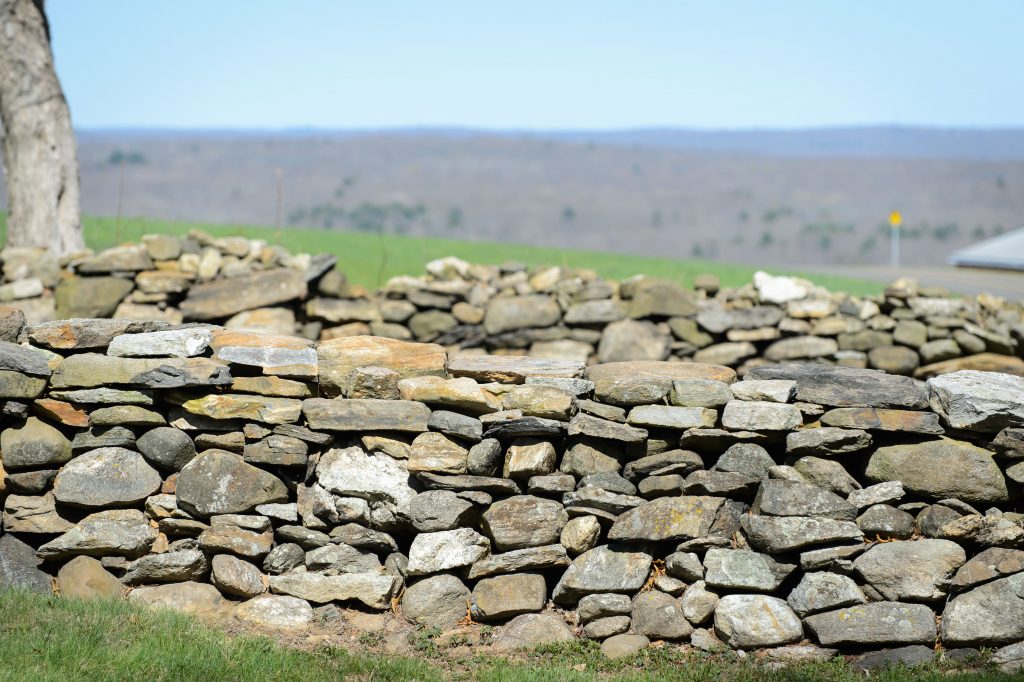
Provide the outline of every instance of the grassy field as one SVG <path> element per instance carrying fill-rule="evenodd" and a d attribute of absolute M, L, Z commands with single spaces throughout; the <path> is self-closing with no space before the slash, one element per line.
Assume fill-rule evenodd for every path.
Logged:
<path fill-rule="evenodd" d="M 255 226 L 202 224 L 133 218 L 121 220 L 119 226 L 113 218 L 85 217 L 86 242 L 96 250 L 139 239 L 146 233 L 185 235 L 190 229 L 200 229 L 218 236 L 241 235 L 283 245 L 293 252 L 328 252 L 338 256 L 341 268 L 352 282 L 375 288 L 392 276 L 404 274 L 420 275 L 427 261 L 449 255 L 458 256 L 471 262 L 490 263 L 518 261 L 531 265 L 557 265 L 571 267 L 592 268 L 605 277 L 621 279 L 638 274 L 670 278 L 690 287 L 695 276 L 705 272 L 717 275 L 724 286 L 737 286 L 750 282 L 755 267 L 709 261 L 646 257 L 585 250 L 567 250 L 519 245 L 372 234 L 368 233 L 289 228 L 280 230 Z M 843 277 L 815 274 L 806 277 L 831 289 L 864 295 L 881 293 L 882 284 Z M 5 236 L 6 216 L 0 213 L 0 237 Z"/>
<path fill-rule="evenodd" d="M 233 680 L 278 682 L 316 680 L 479 680 L 489 682 L 581 682 L 595 679 L 636 680 L 779 682 L 783 680 L 846 682 L 865 679 L 841 661 L 798 665 L 775 671 L 732 656 L 683 656 L 676 647 L 651 648 L 633 657 L 612 662 L 602 658 L 595 643 L 586 641 L 519 654 L 510 659 L 481 655 L 455 657 L 421 638 L 418 658 L 346 651 L 326 646 L 311 650 L 286 648 L 265 637 L 229 636 L 194 619 L 167 612 L 156 613 L 138 610 L 124 602 L 87 602 L 9 591 L 0 593 L 0 680 L 23 681 L 107 680 L 215 682 Z M 1014 678 L 985 669 L 976 674 L 961 674 L 939 665 L 911 670 L 892 668 L 874 672 L 871 679 L 892 682 L 912 680 L 1009 680 Z"/>

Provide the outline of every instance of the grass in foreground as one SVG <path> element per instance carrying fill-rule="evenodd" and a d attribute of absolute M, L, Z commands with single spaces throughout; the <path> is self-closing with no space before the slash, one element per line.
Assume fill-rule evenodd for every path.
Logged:
<path fill-rule="evenodd" d="M 594 679 L 765 682 L 785 680 L 847 682 L 865 679 L 840 661 L 818 664 L 802 664 L 774 671 L 728 655 L 683 657 L 677 647 L 652 648 L 630 659 L 609 662 L 601 657 L 596 643 L 581 641 L 568 645 L 547 647 L 507 659 L 484 655 L 454 657 L 428 643 L 419 647 L 421 659 L 321 647 L 310 651 L 286 648 L 265 637 L 239 636 L 231 637 L 194 619 L 167 612 L 145 612 L 122 602 L 87 602 L 15 592 L 0 592 L 0 680 L 64 681 L 69 680 L 245 681 L 366 680 L 449 680 L 581 682 Z M 874 672 L 871 679 L 889 682 L 916 680 L 1009 680 L 1015 678 L 990 671 L 968 675 L 938 665 L 910 670 L 897 668 Z"/>
<path fill-rule="evenodd" d="M 238 225 L 218 225 L 133 218 L 117 221 L 112 218 L 87 217 L 83 219 L 87 244 L 97 250 L 128 242 L 136 242 L 146 233 L 184 235 L 191 229 L 201 229 L 217 236 L 241 235 L 283 245 L 293 252 L 328 252 L 338 256 L 341 268 L 352 282 L 372 288 L 380 286 L 394 275 L 422 275 L 426 261 L 452 254 L 471 262 L 499 264 L 508 261 L 519 261 L 531 266 L 552 265 L 593 269 L 608 278 L 621 279 L 639 274 L 672 279 L 692 287 L 694 276 L 705 272 L 717 275 L 724 286 L 740 286 L 749 282 L 757 268 L 741 265 L 711 261 L 648 257 L 587 250 L 572 250 L 511 244 L 372 234 L 360 232 L 291 228 L 277 230 L 266 227 Z M 830 289 L 860 295 L 877 295 L 884 287 L 879 283 L 842 277 L 770 269 L 774 273 L 801 275 Z M 6 235 L 6 214 L 0 213 L 0 241 Z"/>

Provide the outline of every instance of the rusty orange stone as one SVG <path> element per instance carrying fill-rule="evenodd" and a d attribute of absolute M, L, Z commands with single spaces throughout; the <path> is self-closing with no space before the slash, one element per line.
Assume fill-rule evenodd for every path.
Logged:
<path fill-rule="evenodd" d="M 49 398 L 42 398 L 34 400 L 34 410 L 39 416 L 55 420 L 64 425 L 79 428 L 88 428 L 91 423 L 88 413 L 75 407 L 69 403 Z"/>

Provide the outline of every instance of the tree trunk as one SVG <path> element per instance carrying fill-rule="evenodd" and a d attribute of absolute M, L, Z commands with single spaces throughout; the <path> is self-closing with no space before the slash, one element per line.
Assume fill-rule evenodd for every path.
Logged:
<path fill-rule="evenodd" d="M 54 68 L 49 31 L 42 0 L 0 0 L 0 120 L 4 128 L 3 151 L 8 198 L 7 246 L 49 246 L 60 256 L 84 248 L 80 218 L 80 193 L 76 144 L 70 118 L 70 113 Z"/>

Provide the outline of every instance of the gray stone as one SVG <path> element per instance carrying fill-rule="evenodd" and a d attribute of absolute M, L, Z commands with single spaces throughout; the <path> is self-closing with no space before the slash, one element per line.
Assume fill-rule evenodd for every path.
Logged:
<path fill-rule="evenodd" d="M 271 474 L 248 464 L 239 455 L 219 450 L 207 450 L 189 462 L 180 472 L 176 490 L 179 506 L 190 513 L 205 517 L 215 514 L 244 513 L 261 504 L 288 501 L 288 492 L 283 482 Z"/>
<path fill-rule="evenodd" d="M 632 629 L 634 633 L 661 640 L 680 640 L 689 637 L 693 629 L 684 617 L 679 600 L 662 592 L 652 590 L 638 595 L 633 599 L 632 612 Z"/>
<path fill-rule="evenodd" d="M 481 517 L 483 530 L 493 539 L 496 550 L 501 551 L 552 544 L 558 542 L 562 529 L 568 520 L 568 515 L 560 503 L 531 496 L 516 496 L 494 503 Z"/>
<path fill-rule="evenodd" d="M 431 413 L 427 426 L 433 431 L 437 431 L 448 436 L 452 436 L 475 442 L 480 442 L 483 432 L 483 426 L 479 419 L 446 410 L 436 410 Z"/>
<path fill-rule="evenodd" d="M 748 550 L 712 548 L 707 551 L 704 560 L 704 579 L 707 585 L 730 590 L 765 592 L 774 592 L 796 567 L 796 565 L 779 563 L 769 556 Z"/>
<path fill-rule="evenodd" d="M 305 552 L 298 544 L 292 543 L 283 543 L 275 546 L 265 558 L 262 567 L 267 573 L 275 575 L 283 574 L 288 572 L 292 569 L 303 564 L 305 557 Z"/>
<path fill-rule="evenodd" d="M 218 555 L 212 558 L 211 582 L 224 594 L 249 599 L 257 596 L 267 591 L 269 584 L 269 579 L 265 576 L 252 564 L 229 555 Z"/>
<path fill-rule="evenodd" d="M 314 573 L 294 573 L 270 577 L 270 590 L 276 594 L 285 594 L 316 603 L 327 603 L 337 601 L 358 601 L 372 609 L 382 610 L 390 607 L 392 598 L 397 593 L 399 582 L 397 577 L 381 573 L 347 573 L 331 576 Z"/>
<path fill-rule="evenodd" d="M 554 299 L 545 295 L 529 295 L 525 296 L 501 296 L 493 298 L 488 303 L 483 323 L 484 330 L 490 336 L 525 328 L 548 327 L 557 324 L 561 317 L 561 311 Z"/>
<path fill-rule="evenodd" d="M 626 420 L 632 425 L 648 428 L 660 428 L 684 430 L 690 428 L 713 427 L 717 420 L 717 412 L 713 409 L 698 407 L 682 407 L 659 405 L 641 405 L 632 408 Z"/>
<path fill-rule="evenodd" d="M 12 589 L 17 589 L 44 594 L 51 594 L 51 577 L 39 568 L 42 562 L 36 555 L 33 548 L 10 534 L 0 535 L 0 588 L 7 590 Z"/>
<path fill-rule="evenodd" d="M 233 611 L 235 618 L 249 624 L 278 630 L 303 628 L 313 622 L 314 614 L 312 607 L 304 600 L 289 596 L 271 595 L 262 595 L 239 604 Z"/>
<path fill-rule="evenodd" d="M 747 379 L 788 379 L 798 382 L 795 400 L 833 407 L 868 407 L 914 409 L 924 409 L 927 405 L 927 392 L 909 377 L 891 375 L 880 371 L 842 367 L 834 367 L 813 363 L 794 363 L 785 365 L 766 366 L 753 368 L 747 375 Z"/>
<path fill-rule="evenodd" d="M 45 534 L 55 534 L 65 532 L 75 525 L 56 510 L 54 497 L 51 491 L 39 496 L 26 496 L 15 494 L 8 495 L 4 503 L 3 522 L 3 530 L 8 533 Z M 7 481 L 9 486 L 11 480 L 8 476 Z"/>
<path fill-rule="evenodd" d="M 598 362 L 605 363 L 632 361 L 661 361 L 667 358 L 670 350 L 671 338 L 668 334 L 661 332 L 657 326 L 650 322 L 627 319 L 610 323 L 604 328 L 598 348 Z"/>
<path fill-rule="evenodd" d="M 907 604 L 883 601 L 862 604 L 808 616 L 803 622 L 822 646 L 864 645 L 919 644 L 933 645 L 936 637 L 935 615 L 929 607 L 922 604 Z"/>
<path fill-rule="evenodd" d="M 183 431 L 172 427 L 161 426 L 145 432 L 137 441 L 136 445 L 139 451 L 151 462 L 159 468 L 168 471 L 178 471 L 196 456 L 196 448 L 191 438 Z"/>
<path fill-rule="evenodd" d="M 410 576 L 425 575 L 471 565 L 488 554 L 490 550 L 490 544 L 486 538 L 469 528 L 460 528 L 454 530 L 429 533 L 421 533 L 415 536 L 409 550 L 409 562 L 407 571 Z"/>
<path fill-rule="evenodd" d="M 848 521 L 855 521 L 857 510 L 855 506 L 838 495 L 813 485 L 780 480 L 764 480 L 761 485 L 753 506 L 759 513 L 774 516 L 824 517 Z"/>
<path fill-rule="evenodd" d="M 803 637 L 803 630 L 799 619 L 786 602 L 778 598 L 762 595 L 727 595 L 719 600 L 714 616 L 715 632 L 722 641 L 734 648 L 758 648 L 783 645 L 798 641 Z"/>
<path fill-rule="evenodd" d="M 442 574 L 423 579 L 412 584 L 405 590 L 401 604 L 403 615 L 412 622 L 421 626 L 438 628 L 444 630 L 451 629 L 469 613 L 469 605 L 471 601 L 471 592 L 457 577 L 447 574 Z"/>
<path fill-rule="evenodd" d="M 6 428 L 0 434 L 0 450 L 3 454 L 3 467 L 10 472 L 25 469 L 48 468 L 62 465 L 70 461 L 72 454 L 71 443 L 60 431 L 34 417 L 29 417 L 20 428 Z"/>
<path fill-rule="evenodd" d="M 647 439 L 648 432 L 644 429 L 640 429 L 581 413 L 573 417 L 569 424 L 568 435 L 573 436 L 581 436 L 619 441 L 626 443 L 640 443 Z"/>
<path fill-rule="evenodd" d="M 140 454 L 126 449 L 110 447 L 94 450 L 77 457 L 63 467 L 54 480 L 54 494 L 57 501 L 71 506 L 91 508 L 128 505 L 143 500 L 157 491 L 162 483 L 159 473 L 147 464 Z"/>
<path fill-rule="evenodd" d="M 956 590 L 963 591 L 976 585 L 1019 572 L 1024 571 L 1024 551 L 1004 548 L 989 548 L 980 552 L 961 566 L 957 571 L 950 585 Z"/>
<path fill-rule="evenodd" d="M 986 372 L 971 370 L 961 370 L 929 379 L 928 386 L 931 406 L 952 428 L 990 433 L 994 433 L 1004 428 L 1024 425 L 1024 378 L 997 372 Z"/>
<path fill-rule="evenodd" d="M 411 499 L 409 507 L 410 516 L 413 527 L 420 532 L 432 532 L 455 529 L 461 526 L 471 526 L 476 515 L 474 505 L 450 491 L 427 491 L 418 494 Z"/>
<path fill-rule="evenodd" d="M 187 327 L 183 328 L 135 334 L 123 334 L 112 338 L 107 349 L 107 355 L 125 357 L 176 357 L 183 358 L 201 355 L 209 346 L 212 336 L 211 329 L 202 327 Z"/>
<path fill-rule="evenodd" d="M 524 613 L 539 612 L 544 608 L 547 592 L 546 584 L 543 575 L 524 573 L 499 576 L 480 580 L 473 589 L 472 598 L 476 617 L 482 620 L 504 620 Z"/>
<path fill-rule="evenodd" d="M 212 584 L 187 581 L 187 582 L 138 587 L 132 590 L 128 596 L 129 603 L 156 609 L 168 609 L 195 616 L 210 618 L 219 618 L 228 614 L 231 605 Z"/>
<path fill-rule="evenodd" d="M 942 641 L 947 646 L 989 646 L 1007 644 L 1024 639 L 1024 572 L 984 584 L 954 598 L 947 603 L 942 615 Z"/>
<path fill-rule="evenodd" d="M 470 568 L 468 577 L 472 579 L 481 578 L 493 575 L 523 571 L 547 570 L 553 568 L 563 568 L 570 565 L 570 560 L 563 545 L 556 544 L 542 547 L 536 547 L 517 550 L 486 556 L 478 561 Z"/>
<path fill-rule="evenodd" d="M 708 621 L 714 613 L 720 598 L 717 594 L 708 590 L 706 583 L 702 580 L 697 580 L 686 588 L 680 602 L 684 617 L 693 625 L 699 625 Z"/>
<path fill-rule="evenodd" d="M 870 486 L 850 493 L 847 498 L 849 502 L 859 509 L 878 504 L 896 502 L 903 498 L 905 494 L 901 481 L 888 481 Z"/>
<path fill-rule="evenodd" d="M 733 400 L 725 405 L 722 415 L 722 425 L 725 429 L 734 430 L 769 431 L 792 430 L 802 425 L 803 418 L 798 408 L 790 404 Z"/>
<path fill-rule="evenodd" d="M 870 446 L 872 442 L 871 434 L 859 429 L 845 429 L 834 427 L 823 427 L 799 430 L 786 435 L 786 450 L 788 454 L 796 456 L 805 455 L 825 455 L 830 456 L 843 455 L 860 451 Z"/>
<path fill-rule="evenodd" d="M 805 456 L 794 462 L 793 468 L 802 478 L 805 482 L 834 493 L 840 496 L 846 496 L 862 487 L 860 483 L 848 473 L 843 465 L 836 461 L 809 456 Z"/>
<path fill-rule="evenodd" d="M 726 500 L 717 497 L 682 496 L 673 498 L 667 497 L 645 502 L 621 515 L 612 526 L 608 535 L 609 540 L 636 541 L 656 541 L 681 540 L 702 537 L 708 534 L 718 512 Z"/>
<path fill-rule="evenodd" d="M 358 446 L 341 449 L 333 449 L 321 456 L 316 471 L 320 486 L 337 495 L 363 498 L 372 503 L 385 505 L 399 515 L 407 516 L 410 502 L 417 492 L 410 484 L 409 472 L 402 463 L 384 454 L 368 454 Z"/>
<path fill-rule="evenodd" d="M 562 618 L 554 613 L 543 613 L 537 614 L 531 613 L 518 616 L 504 626 L 495 639 L 492 648 L 496 651 L 509 651 L 522 648 L 531 649 L 542 645 L 573 641 L 575 637 L 571 630 Z"/>
<path fill-rule="evenodd" d="M 805 574 L 788 596 L 787 601 L 793 610 L 801 617 L 824 611 L 865 603 L 867 599 L 862 591 L 852 579 L 847 576 L 828 572 L 813 572 Z"/>
<path fill-rule="evenodd" d="M 627 552 L 614 550 L 603 544 L 580 555 L 575 558 L 554 589 L 552 598 L 558 603 L 573 604 L 586 595 L 601 593 L 630 593 L 638 591 L 647 579 L 652 562 L 651 555 L 640 552 Z"/>
<path fill-rule="evenodd" d="M 692 407 L 715 408 L 721 407 L 734 398 L 728 383 L 709 379 L 682 379 L 673 381 L 669 399 L 670 404 L 685 407 Z"/>
<path fill-rule="evenodd" d="M 847 540 L 863 540 L 863 533 L 855 523 L 825 518 L 791 517 L 776 517 L 744 514 L 741 518 L 743 528 L 751 545 L 755 548 L 771 554 L 786 552 L 825 543 Z"/>
<path fill-rule="evenodd" d="M 56 560 L 68 558 L 78 555 L 97 556 L 120 556 L 135 558 L 148 552 L 157 538 L 157 530 L 150 526 L 142 511 L 125 509 L 98 512 L 86 517 L 71 529 L 38 549 L 37 555 L 44 560 Z"/>
<path fill-rule="evenodd" d="M 908 539 L 913 535 L 914 527 L 914 517 L 907 512 L 885 504 L 877 504 L 870 507 L 857 517 L 857 523 L 866 536 L 887 539 Z"/>
<path fill-rule="evenodd" d="M 966 562 L 966 554 L 962 547 L 950 541 L 938 539 L 926 539 L 913 542 L 894 542 L 875 545 L 854 561 L 854 567 L 861 577 L 886 599 L 892 601 L 930 602 L 943 598 L 947 594 L 952 577 L 958 568 Z"/>
<path fill-rule="evenodd" d="M 879 447 L 871 457 L 865 473 L 868 480 L 878 482 L 899 480 L 907 491 L 932 499 L 953 497 L 970 502 L 1005 502 L 1011 497 L 1006 480 L 990 452 L 966 442 L 943 438 L 937 441 Z"/>
<path fill-rule="evenodd" d="M 577 607 L 577 613 L 580 619 L 584 623 L 597 619 L 615 616 L 628 615 L 632 610 L 632 601 L 627 595 L 611 593 L 607 594 L 594 594 L 586 596 L 579 600 Z"/>
<path fill-rule="evenodd" d="M 759 480 L 764 480 L 768 478 L 769 469 L 776 463 L 765 449 L 758 445 L 750 443 L 736 443 L 728 448 L 720 457 L 711 469 L 713 471 L 740 473 Z"/>
<path fill-rule="evenodd" d="M 146 584 L 179 582 L 195 580 L 202 581 L 210 568 L 204 553 L 196 549 L 185 549 L 157 554 L 149 554 L 129 564 L 121 582 L 130 586 Z"/>

